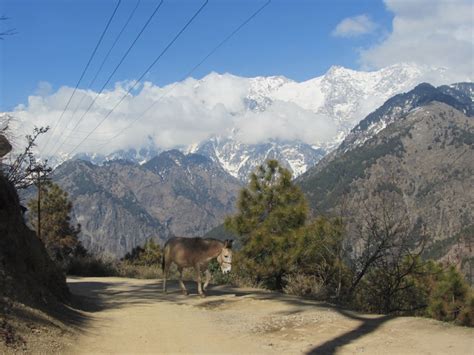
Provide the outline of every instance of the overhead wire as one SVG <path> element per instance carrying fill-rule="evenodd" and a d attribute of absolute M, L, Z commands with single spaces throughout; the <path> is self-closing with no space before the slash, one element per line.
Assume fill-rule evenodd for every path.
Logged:
<path fill-rule="evenodd" d="M 111 114 L 123 101 L 137 86 L 142 80 L 149 71 L 150 71 L 176 41 L 189 26 L 208 4 L 209 0 L 205 0 L 199 8 L 174 37 L 162 51 L 147 68 L 143 73 L 134 83 L 121 98 L 117 103 L 99 122 L 84 138 L 70 151 L 68 155 L 72 155 L 82 143 L 84 143 L 92 134 Z"/>
<path fill-rule="evenodd" d="M 102 86 L 99 92 L 95 96 L 92 102 L 91 102 L 86 110 L 74 126 L 71 131 L 63 140 L 56 149 L 50 152 L 50 155 L 54 155 L 63 145 L 65 142 L 79 125 L 90 110 L 93 106 L 98 98 L 105 88 L 128 55 L 133 48 L 140 37 L 151 21 L 163 4 L 164 0 L 160 0 L 159 4 L 157 6 L 150 16 L 129 47 L 124 54 L 119 62 L 111 73 L 108 77 L 106 81 Z"/>
<path fill-rule="evenodd" d="M 123 33 L 128 26 L 135 13 L 139 6 L 142 0 L 138 0 L 135 6 L 124 24 L 107 53 L 106 54 L 94 76 L 87 86 L 91 89 L 96 80 L 99 74 L 102 70 L 106 62 L 115 46 L 121 37 Z M 71 120 L 74 116 L 81 105 L 86 95 L 82 95 L 80 100 L 73 112 L 71 116 Z"/>
<path fill-rule="evenodd" d="M 260 7 L 230 33 L 210 51 L 207 55 L 182 77 L 180 81 L 184 80 L 190 76 L 203 64 L 228 41 L 246 25 L 270 4 L 272 0 L 269 0 Z M 107 145 L 126 131 L 135 123 L 139 120 L 150 110 L 164 97 L 170 94 L 174 89 L 177 85 L 179 81 L 172 84 L 171 88 L 165 93 L 164 93 L 146 109 L 136 118 L 129 123 L 129 124 L 108 140 L 102 144 L 98 145 L 97 148 L 101 148 Z"/>
<path fill-rule="evenodd" d="M 72 99 L 76 92 L 80 84 L 100 45 L 120 5 L 122 0 L 118 0 L 118 1 L 112 13 L 112 14 L 108 20 L 104 29 L 86 65 L 82 72 L 80 77 L 76 84 L 76 85 L 73 91 L 66 104 L 66 105 L 59 118 L 56 122 L 43 148 L 43 153 L 46 148 L 63 117 L 72 100 Z"/>

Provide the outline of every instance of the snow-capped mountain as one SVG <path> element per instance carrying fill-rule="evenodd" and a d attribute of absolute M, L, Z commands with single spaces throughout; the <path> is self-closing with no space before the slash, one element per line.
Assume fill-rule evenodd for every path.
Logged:
<path fill-rule="evenodd" d="M 240 143 L 231 137 L 222 138 L 218 137 L 214 137 L 190 151 L 209 157 L 214 161 L 220 164 L 228 173 L 242 181 L 247 181 L 250 174 L 255 168 L 263 162 L 269 159 L 275 159 L 279 161 L 292 171 L 294 176 L 298 176 L 303 173 L 310 167 L 315 165 L 325 154 L 324 150 L 304 143 L 295 141 L 291 142 L 286 142 L 272 141 L 255 145 Z"/>
<path fill-rule="evenodd" d="M 246 144 L 240 141 L 235 131 L 229 136 L 212 138 L 190 149 L 212 158 L 231 174 L 245 181 L 252 170 L 268 158 L 275 158 L 283 162 L 293 173 L 297 177 L 316 164 L 318 160 L 338 146 L 356 124 L 392 96 L 411 89 L 426 78 L 443 83 L 445 79 L 445 70 L 406 64 L 401 64 L 371 72 L 356 71 L 340 67 L 332 67 L 325 75 L 299 83 L 283 77 L 258 77 L 249 79 L 249 89 L 246 97 L 247 109 L 263 113 L 267 111 L 278 101 L 288 102 L 325 119 L 336 127 L 335 133 L 317 141 L 305 142 L 298 140 L 272 140 L 257 144 Z"/>
<path fill-rule="evenodd" d="M 107 155 L 95 153 L 80 153 L 74 156 L 76 159 L 80 159 L 91 162 L 97 165 L 101 165 L 107 162 L 111 161 L 120 160 L 129 161 L 141 164 L 143 164 L 155 157 L 163 151 L 157 147 L 150 146 L 150 147 L 136 149 L 132 148 L 118 150 L 112 153 Z"/>
<path fill-rule="evenodd" d="M 198 107 L 204 120 L 218 112 L 223 118 L 215 123 L 224 127 L 215 128 L 213 133 L 187 147 L 177 144 L 178 148 L 188 152 L 196 152 L 207 155 L 233 176 L 245 181 L 252 170 L 267 158 L 276 158 L 292 170 L 294 177 L 302 174 L 328 152 L 334 150 L 360 121 L 394 95 L 411 90 L 421 82 L 429 82 L 436 85 L 450 84 L 447 69 L 427 67 L 410 64 L 399 64 L 373 72 L 357 71 L 337 66 L 332 67 L 324 75 L 302 82 L 298 82 L 281 76 L 244 78 L 228 74 L 212 73 L 199 80 L 191 78 L 184 82 L 178 83 L 178 87 L 167 99 Z M 147 147 L 143 153 L 141 147 L 123 149 L 110 155 L 96 156 L 93 160 L 98 162 L 113 159 L 127 159 L 139 162 L 147 161 L 156 153 L 165 149 L 158 148 L 159 139 L 155 139 L 156 147 Z"/>
<path fill-rule="evenodd" d="M 456 109 L 464 114 L 468 117 L 474 116 L 474 100 L 473 102 L 474 83 L 459 83 L 435 87 L 427 83 L 421 83 L 408 92 L 393 96 L 377 109 L 371 113 L 356 125 L 346 137 L 337 150 L 337 155 L 360 146 L 388 125 L 400 119 L 416 109 L 434 101 L 446 104 Z"/>

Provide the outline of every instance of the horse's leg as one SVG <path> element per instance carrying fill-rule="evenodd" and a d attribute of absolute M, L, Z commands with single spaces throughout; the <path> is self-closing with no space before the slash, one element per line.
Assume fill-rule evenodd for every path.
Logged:
<path fill-rule="evenodd" d="M 198 292 L 200 296 L 204 297 L 205 295 L 202 289 L 201 279 L 201 275 L 200 266 L 198 263 L 195 267 L 196 272 L 197 276 L 196 274 L 197 279 L 196 280 L 197 282 Z"/>
<path fill-rule="evenodd" d="M 204 291 L 206 291 L 206 290 L 211 278 L 211 274 L 209 270 L 210 269 L 206 269 L 205 273 L 206 277 L 205 282 L 203 288 Z"/>
<path fill-rule="evenodd" d="M 169 272 L 169 263 L 164 262 L 163 279 L 163 293 L 167 293 L 167 280 Z"/>
<path fill-rule="evenodd" d="M 186 288 L 183 282 L 182 277 L 183 269 L 182 267 L 178 267 L 179 275 L 179 283 L 181 288 L 184 295 L 188 295 L 187 289 Z"/>

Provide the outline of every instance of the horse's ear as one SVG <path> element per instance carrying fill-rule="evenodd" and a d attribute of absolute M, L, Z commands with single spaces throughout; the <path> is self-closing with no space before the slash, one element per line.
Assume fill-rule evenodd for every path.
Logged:
<path fill-rule="evenodd" d="M 229 239 L 228 239 L 226 240 L 225 241 L 225 247 L 230 249 L 232 248 L 233 240 Z"/>

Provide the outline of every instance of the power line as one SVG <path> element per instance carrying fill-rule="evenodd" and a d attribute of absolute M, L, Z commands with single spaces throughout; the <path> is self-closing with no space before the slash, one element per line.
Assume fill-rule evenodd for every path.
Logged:
<path fill-rule="evenodd" d="M 95 82 L 98 76 L 107 60 L 118 41 L 133 17 L 141 1 L 142 0 L 138 0 L 134 8 L 130 14 L 124 25 L 121 30 L 116 37 L 112 45 L 106 54 L 103 60 L 95 74 L 93 78 L 88 85 L 88 88 L 92 88 L 92 86 Z M 71 119 L 75 116 L 76 113 L 83 101 L 85 97 L 83 94 L 79 102 L 74 110 L 72 114 Z"/>
<path fill-rule="evenodd" d="M 84 113 L 72 129 L 68 136 L 64 138 L 63 142 L 58 146 L 55 150 L 51 151 L 51 155 L 56 152 L 61 148 L 64 143 L 74 131 L 82 121 L 86 115 L 90 110 L 113 76 L 126 58 L 142 34 L 153 18 L 161 7 L 164 0 L 161 0 L 140 31 L 137 35 L 132 43 L 129 47 L 103 85 L 100 90 L 96 95 Z"/>
<path fill-rule="evenodd" d="M 118 0 L 118 1 L 114 9 L 112 14 L 109 19 L 90 57 L 70 97 L 65 107 L 56 123 L 52 129 L 51 133 L 44 147 L 43 148 L 43 152 L 49 143 L 55 131 L 62 119 L 66 111 L 70 104 L 73 97 L 76 92 L 78 87 L 84 76 L 102 41 L 120 5 L 122 0 Z"/>
<path fill-rule="evenodd" d="M 264 8 L 270 4 L 272 0 L 268 0 L 265 4 L 260 7 L 253 13 L 243 22 L 237 27 L 229 34 L 218 44 L 199 62 L 189 71 L 184 75 L 180 81 L 182 81 L 191 75 L 210 57 L 238 32 L 248 23 L 260 13 Z M 175 82 L 167 92 L 162 94 L 160 97 L 136 118 L 129 123 L 129 124 L 108 140 L 104 143 L 96 147 L 98 148 L 103 147 L 115 139 L 127 130 L 136 122 L 139 120 L 164 97 L 172 92 L 176 86 L 178 82 Z"/>
<path fill-rule="evenodd" d="M 168 44 L 152 63 L 148 67 L 139 78 L 128 90 L 117 103 L 104 117 L 92 130 L 79 144 L 77 144 L 69 154 L 71 154 L 98 128 L 110 115 L 121 103 L 130 93 L 133 89 L 134 90 L 144 77 L 169 49 L 174 43 L 194 20 L 205 7 L 208 4 L 209 0 L 205 0 L 201 6 L 194 14 L 186 23 L 178 33 Z"/>

